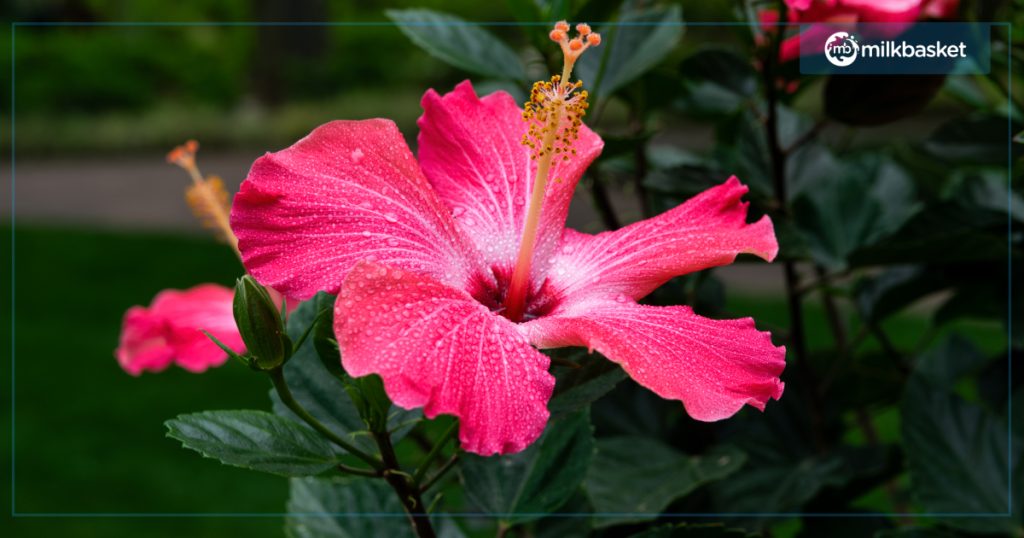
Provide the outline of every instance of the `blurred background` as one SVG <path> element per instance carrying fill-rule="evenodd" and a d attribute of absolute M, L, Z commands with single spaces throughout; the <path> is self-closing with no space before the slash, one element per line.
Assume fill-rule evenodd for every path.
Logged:
<path fill-rule="evenodd" d="M 189 138 L 200 140 L 199 164 L 204 173 L 220 175 L 233 193 L 256 157 L 286 147 L 326 120 L 380 117 L 395 119 L 414 149 L 420 97 L 428 87 L 442 92 L 471 77 L 481 93 L 504 87 L 521 99 L 526 86 L 519 81 L 480 77 L 450 65 L 412 44 L 373 1 L 283 3 L 243 0 L 160 3 L 88 0 L 7 2 L 0 10 L 9 20 L 22 22 L 215 21 L 361 21 L 381 24 L 314 26 L 17 26 L 0 40 L 14 84 L 0 84 L 0 100 L 16 107 L 4 106 L 2 123 L 16 128 L 16 201 L 4 199 L 2 242 L 15 241 L 14 288 L 13 324 L 0 326 L 15 341 L 16 465 L 16 509 L 18 513 L 281 512 L 288 494 L 287 481 L 206 461 L 164 436 L 164 419 L 204 409 L 267 408 L 268 384 L 233 364 L 197 376 L 178 369 L 132 378 L 113 359 L 122 314 L 130 305 L 147 304 L 159 290 L 212 282 L 230 285 L 242 271 L 231 251 L 207 236 L 182 200 L 188 177 L 163 160 L 167 150 Z M 569 225 L 591 233 L 668 208 L 704 182 L 720 182 L 729 175 L 699 176 L 728 167 L 745 181 L 771 183 L 742 161 L 749 156 L 720 154 L 722 144 L 741 145 L 744 125 L 722 119 L 758 91 L 751 50 L 752 28 L 740 26 L 689 26 L 643 80 L 647 109 L 638 109 L 635 94 L 606 99 L 592 124 L 610 143 L 604 160 L 578 191 Z M 895 158 L 935 141 L 935 132 L 950 121 L 982 112 L 997 115 L 1015 114 L 998 92 L 1008 86 L 1024 96 L 1019 79 L 948 76 L 923 98 L 914 81 L 902 99 L 922 106 L 877 124 L 854 126 L 825 118 L 825 77 L 799 79 L 791 73 L 786 109 L 793 111 L 794 141 L 803 135 L 844 155 L 871 152 Z M 852 383 L 867 386 L 889 382 L 879 357 L 890 347 L 917 355 L 957 333 L 981 356 L 1007 356 L 1005 305 L 997 289 L 969 314 L 936 321 L 936 314 L 962 287 L 938 285 L 894 305 L 864 337 L 868 364 Z M 16 520 L 17 536 L 280 536 L 283 518 L 139 518 L 40 517 Z M 754 317 L 764 330 L 790 325 L 782 265 L 750 262 L 715 270 L 712 283 L 679 282 L 689 299 L 710 301 L 719 312 Z M 870 420 L 871 428 L 851 428 L 846 440 L 855 445 L 900 443 L 899 389 L 887 398 L 867 399 L 863 410 L 842 415 L 847 424 Z M 810 255 L 800 267 L 806 276 L 825 266 L 836 279 L 825 284 L 856 292 L 854 277 L 877 276 L 885 270 L 865 261 L 866 273 L 852 273 L 845 257 L 829 267 L 837 252 L 813 241 L 814 230 L 829 227 L 811 211 L 802 232 L 825 256 Z M 516 21 L 518 2 L 396 1 L 387 7 L 438 9 L 472 21 Z M 807 346 L 819 361 L 832 361 L 831 304 L 810 291 L 803 303 Z M 850 502 L 859 510 L 913 510 L 906 474 L 894 473 Z M 487 29 L 522 54 L 530 79 L 546 78 L 545 58 L 531 56 L 536 35 L 511 25 Z M 734 22 L 745 15 L 737 2 L 649 3 L 681 6 L 685 20 Z M 671 422 L 608 414 L 597 422 L 598 432 L 671 431 Z M 815 154 L 794 166 L 809 185 L 830 174 L 827 154 Z M 973 18 L 993 21 L 1021 7 L 1010 2 L 976 2 Z M 971 169 L 1005 183 L 1005 152 L 991 157 L 999 132 L 985 162 Z M 614 20 L 618 3 L 592 2 L 572 8 L 593 20 Z M 774 536 L 817 535 L 797 520 L 772 523 Z M 695 54 L 712 47 L 736 50 L 738 55 L 710 63 Z M 678 436 L 677 447 L 691 450 L 702 425 Z M 2 153 L 0 171 L 8 197 L 12 154 Z M 975 280 L 1007 281 L 1004 272 L 973 274 Z M 914 157 L 935 169 L 947 167 L 927 153 Z M 621 387 L 608 398 L 645 398 Z M 966 140 L 980 147 L 993 139 L 967 133 Z M 983 247 L 968 234 L 961 237 L 961 248 Z M 704 87 L 684 77 L 701 72 L 709 81 Z M 11 146 L 15 131 L 3 129 L 3 147 Z M 646 157 L 637 161 L 632 149 L 640 139 Z M 4 432 L 8 431 L 9 401 L 3 398 Z M 803 509 L 810 496 L 778 510 Z M 1006 206 L 1005 186 L 990 199 Z M 710 168 L 696 156 L 710 155 L 720 166 Z M 840 313 L 853 317 L 857 296 Z M 987 267 L 1005 266 L 1006 250 Z M 976 388 L 967 388 L 967 397 L 985 401 Z M 987 374 L 998 382 L 1004 363 Z M 828 488 L 823 479 L 801 488 Z M 1006 400 L 1004 386 L 992 403 Z"/>

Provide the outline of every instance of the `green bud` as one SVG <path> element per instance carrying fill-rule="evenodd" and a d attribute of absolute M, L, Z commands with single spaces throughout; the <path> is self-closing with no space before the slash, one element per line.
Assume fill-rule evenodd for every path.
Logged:
<path fill-rule="evenodd" d="M 281 366 L 289 359 L 293 352 L 291 340 L 287 334 L 282 317 L 266 289 L 259 284 L 248 274 L 238 279 L 234 291 L 233 314 L 242 339 L 246 346 L 248 355 L 252 358 L 252 367 L 262 370 L 269 370 Z"/>

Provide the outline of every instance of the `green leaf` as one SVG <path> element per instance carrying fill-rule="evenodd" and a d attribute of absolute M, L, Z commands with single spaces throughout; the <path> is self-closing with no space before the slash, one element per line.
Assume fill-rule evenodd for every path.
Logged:
<path fill-rule="evenodd" d="M 807 189 L 794 202 L 795 220 L 807 239 L 811 255 L 819 263 L 832 270 L 847 269 L 849 256 L 859 249 L 873 244 L 896 230 L 920 208 L 914 197 L 912 179 L 899 167 L 886 159 L 870 159 L 865 162 L 851 163 L 844 174 L 822 178 L 815 189 Z"/>
<path fill-rule="evenodd" d="M 209 411 L 179 416 L 166 422 L 169 437 L 179 440 L 184 446 L 226 464 L 286 476 L 304 476 L 317 474 L 330 468 L 337 464 L 337 458 L 330 444 L 315 432 L 291 420 L 262 411 L 248 410 L 233 411 Z"/>
<path fill-rule="evenodd" d="M 673 501 L 691 492 L 701 485 L 724 478 L 739 469 L 745 461 L 744 454 L 734 448 L 720 448 L 701 456 L 688 456 L 651 438 L 630 436 L 598 439 L 597 453 L 587 475 L 584 487 L 596 513 L 616 514 L 595 519 L 595 526 L 605 527 L 622 523 L 652 520 Z"/>
<path fill-rule="evenodd" d="M 860 313 L 867 320 L 878 322 L 895 313 L 924 296 L 947 287 L 949 283 L 942 273 L 921 265 L 899 265 L 891 268 L 877 275 L 859 281 L 855 287 L 855 296 Z"/>
<path fill-rule="evenodd" d="M 506 524 L 518 524 L 533 520 L 558 509 L 575 493 L 583 479 L 592 456 L 594 445 L 588 412 L 584 411 L 556 422 L 550 422 L 543 436 L 519 454 L 486 458 L 468 454 L 460 462 L 460 473 L 468 499 L 484 512 L 497 516 Z"/>
<path fill-rule="evenodd" d="M 414 534 L 397 496 L 386 482 L 379 479 L 356 477 L 337 478 L 298 478 L 290 480 L 290 493 L 287 505 L 288 515 L 285 522 L 286 535 L 292 538 L 363 538 L 367 537 L 414 538 Z M 452 518 L 433 516 L 431 520 L 439 538 L 465 538 L 464 534 Z"/>
<path fill-rule="evenodd" d="M 720 523 L 709 523 L 707 524 L 690 524 L 664 525 L 648 529 L 637 534 L 633 534 L 628 538 L 750 538 L 758 535 L 749 533 L 742 529 L 728 528 Z"/>
<path fill-rule="evenodd" d="M 288 536 L 294 538 L 361 538 L 373 536 L 402 537 L 415 537 L 406 517 L 360 517 L 359 514 L 402 514 L 404 510 L 395 493 L 383 480 L 367 478 L 342 478 L 334 479 L 312 478 L 295 478 L 290 481 L 290 493 L 287 505 L 288 515 L 284 526 Z"/>
<path fill-rule="evenodd" d="M 1011 147 L 1009 143 L 1008 123 L 1006 117 L 992 116 L 951 119 L 939 127 L 923 144 L 925 150 L 934 157 L 947 162 L 952 162 L 1006 166 L 1012 149 L 1013 157 L 1017 158 L 1024 154 L 1024 148 L 1017 146 Z"/>
<path fill-rule="evenodd" d="M 681 104 L 687 112 L 699 117 L 711 117 L 732 114 L 757 96 L 757 76 L 749 58 L 726 49 L 708 48 L 697 51 L 688 57 L 680 64 L 679 69 L 684 81 Z"/>
<path fill-rule="evenodd" d="M 530 526 L 533 538 L 592 538 L 593 532 L 589 518 L 552 515 L 554 516 L 542 518 L 534 522 Z M 560 509 L 558 513 L 567 514 L 586 514 L 594 512 L 582 490 L 578 488 L 576 492 Z"/>
<path fill-rule="evenodd" d="M 807 503 L 825 492 L 833 495 L 859 477 L 875 477 L 884 471 L 887 463 L 887 453 L 884 449 L 872 450 L 840 446 L 827 451 L 820 450 L 812 437 L 812 418 L 804 400 L 799 398 L 783 398 L 764 413 L 743 413 L 722 424 L 724 440 L 737 446 L 747 454 L 747 462 L 741 470 L 725 480 L 714 483 L 711 489 L 716 508 L 721 511 L 759 514 L 803 511 Z M 836 427 L 827 421 L 823 427 L 827 430 Z M 764 519 L 754 519 L 751 524 L 762 523 Z"/>
<path fill-rule="evenodd" d="M 589 406 L 592 402 L 611 391 L 616 385 L 627 377 L 624 371 L 616 364 L 600 356 L 586 355 L 581 359 L 582 365 L 578 368 L 555 368 L 556 382 L 555 393 L 547 405 L 551 415 L 551 420 L 556 420 L 584 408 Z"/>
<path fill-rule="evenodd" d="M 612 24 L 598 29 L 603 39 L 600 46 L 583 54 L 576 65 L 575 77 L 584 81 L 584 86 L 593 96 L 602 98 L 610 95 L 657 65 L 673 50 L 683 34 L 681 8 L 677 4 L 672 6 L 646 9 L 629 9 L 620 15 L 618 24 Z"/>
<path fill-rule="evenodd" d="M 1017 534 L 1024 533 L 1019 507 L 1010 505 L 1010 481 L 1017 497 L 1024 490 L 1023 439 L 1012 439 L 1014 453 L 1008 453 L 1009 428 L 1005 417 L 999 417 L 955 395 L 947 384 L 973 363 L 957 355 L 956 341 L 950 340 L 942 345 L 936 355 L 944 359 L 939 368 L 933 361 L 922 361 L 909 382 L 901 406 L 902 418 L 901 425 L 913 496 L 925 511 L 934 513 L 983 514 L 1009 514 L 1011 509 L 1018 508 L 1012 517 L 952 517 L 943 519 L 946 524 L 966 531 Z"/>
<path fill-rule="evenodd" d="M 314 338 L 306 341 L 285 365 L 284 376 L 295 399 L 321 423 L 362 450 L 372 453 L 376 453 L 376 445 L 368 435 L 367 426 L 347 392 L 345 382 L 327 370 L 314 347 Z M 288 318 L 288 333 L 295 338 L 305 330 L 323 308 L 331 308 L 334 298 L 324 292 L 303 303 Z M 414 425 L 415 420 L 422 415 L 421 410 L 407 411 L 391 405 L 389 416 L 389 427 L 393 429 L 392 439 L 397 443 Z M 281 403 L 275 391 L 271 390 L 274 413 L 299 421 L 297 417 Z"/>
<path fill-rule="evenodd" d="M 405 9 L 403 10 L 386 10 L 386 14 L 410 40 L 433 56 L 451 65 L 467 71 L 499 79 L 526 80 L 526 73 L 523 64 L 514 51 L 493 35 L 479 26 L 470 23 L 455 16 L 426 9 Z"/>
<path fill-rule="evenodd" d="M 849 261 L 852 266 L 919 263 L 925 260 L 934 263 L 945 263 L 994 260 L 1006 261 L 1007 249 L 1006 215 L 965 203 L 960 199 L 927 204 L 922 210 L 912 217 L 896 231 L 877 243 L 852 254 Z"/>

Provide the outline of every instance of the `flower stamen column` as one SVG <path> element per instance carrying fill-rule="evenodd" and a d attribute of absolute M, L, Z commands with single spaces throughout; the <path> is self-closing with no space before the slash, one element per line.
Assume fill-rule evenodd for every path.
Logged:
<path fill-rule="evenodd" d="M 550 39 L 560 44 L 564 57 L 562 74 L 553 76 L 550 81 L 538 81 L 533 86 L 529 100 L 524 107 L 523 117 L 530 127 L 521 142 L 530 148 L 537 167 L 517 259 L 505 300 L 505 317 L 517 322 L 523 319 L 529 292 L 530 273 L 541 213 L 553 159 L 558 156 L 567 161 L 575 152 L 572 146 L 578 137 L 579 129 L 588 106 L 586 90 L 580 90 L 582 82 L 571 83 L 570 78 L 575 62 L 588 47 L 600 45 L 600 35 L 592 32 L 587 24 L 576 25 L 578 36 L 572 39 L 568 38 L 569 24 L 561 20 L 549 34 Z"/>

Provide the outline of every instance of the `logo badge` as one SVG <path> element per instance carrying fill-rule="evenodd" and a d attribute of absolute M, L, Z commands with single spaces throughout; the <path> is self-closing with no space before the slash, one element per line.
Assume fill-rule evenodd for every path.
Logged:
<path fill-rule="evenodd" d="M 857 58 L 860 51 L 860 46 L 855 37 L 846 32 L 841 31 L 833 33 L 825 42 L 824 51 L 826 59 L 832 64 L 839 67 L 843 67 L 851 65 Z"/>

